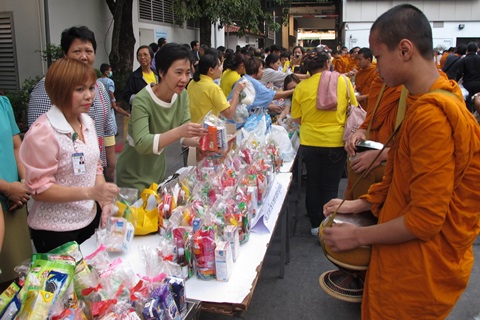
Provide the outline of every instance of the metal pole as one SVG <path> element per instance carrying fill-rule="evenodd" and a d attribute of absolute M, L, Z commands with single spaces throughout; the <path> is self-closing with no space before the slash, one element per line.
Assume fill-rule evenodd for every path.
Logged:
<path fill-rule="evenodd" d="M 49 68 L 52 63 L 52 59 L 50 50 L 48 50 L 50 45 L 50 34 L 49 21 L 49 17 L 48 0 L 44 0 L 44 16 L 45 22 L 44 20 L 45 26 L 45 35 L 47 54 L 47 64 Z"/>

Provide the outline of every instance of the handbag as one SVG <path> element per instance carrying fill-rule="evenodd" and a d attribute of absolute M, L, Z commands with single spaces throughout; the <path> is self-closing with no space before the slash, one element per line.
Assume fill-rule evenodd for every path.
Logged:
<path fill-rule="evenodd" d="M 145 235 L 157 232 L 159 228 L 159 218 L 158 205 L 161 201 L 157 191 L 158 186 L 156 183 L 152 183 L 149 188 L 143 190 L 141 194 L 141 199 L 134 204 L 130 208 L 135 221 L 135 235 Z"/>
<path fill-rule="evenodd" d="M 346 84 L 348 98 L 347 117 L 344 128 L 343 141 L 346 141 L 350 136 L 352 134 L 358 130 L 358 129 L 363 123 L 366 117 L 367 112 L 359 106 L 355 106 L 351 104 L 351 100 L 349 87 L 349 83 L 344 75 L 341 75 L 344 77 Z"/>

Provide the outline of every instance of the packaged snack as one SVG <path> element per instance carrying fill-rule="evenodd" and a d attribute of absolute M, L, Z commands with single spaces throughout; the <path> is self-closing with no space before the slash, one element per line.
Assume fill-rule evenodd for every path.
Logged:
<path fill-rule="evenodd" d="M 178 310 L 175 302 L 172 295 L 168 284 L 163 284 L 158 287 L 152 292 L 152 298 L 157 298 L 162 306 L 162 308 L 165 312 L 165 320 L 181 320 L 180 314 Z"/>
<path fill-rule="evenodd" d="M 142 315 L 144 320 L 162 320 L 166 319 L 164 309 L 163 311 L 162 306 L 159 299 L 151 297 L 152 298 L 149 298 L 144 307 L 142 311 Z"/>
<path fill-rule="evenodd" d="M 10 315 L 12 320 L 14 315 L 15 316 L 18 311 L 20 307 L 20 303 L 18 300 L 14 301 L 17 294 L 21 288 L 16 282 L 12 282 L 7 289 L 4 290 L 0 296 L 0 319 L 4 319 L 2 315 Z M 5 319 L 11 319 L 6 317 Z"/>
<path fill-rule="evenodd" d="M 16 318 L 20 320 L 27 319 L 44 319 L 51 315 L 51 311 L 54 304 L 57 299 L 61 299 L 68 289 L 75 273 L 75 262 L 74 257 L 51 254 L 34 254 L 32 257 L 32 266 L 25 282 L 25 285 L 22 289 L 19 294 L 22 303 L 22 307 Z"/>
<path fill-rule="evenodd" d="M 21 289 L 19 285 L 15 282 L 12 282 L 0 295 L 0 316 L 7 305 L 8 305 L 20 290 Z"/>
<path fill-rule="evenodd" d="M 107 226 L 106 231 L 107 231 L 105 240 L 104 244 L 108 252 L 124 252 L 128 251 L 129 246 L 133 238 L 135 229 L 133 225 L 124 218 L 112 217 L 108 218 Z"/>
<path fill-rule="evenodd" d="M 21 307 L 21 303 L 17 296 L 14 296 L 6 306 L 2 313 L 1 311 L 0 314 L 0 320 L 6 320 L 15 319 L 15 317 L 18 313 Z"/>
<path fill-rule="evenodd" d="M 56 254 L 69 255 L 75 259 L 76 263 L 74 281 L 74 285 L 75 291 L 77 296 L 81 296 L 82 290 L 91 286 L 93 282 L 98 282 L 98 278 L 96 274 L 92 274 L 92 273 L 84 259 L 79 246 L 77 242 L 73 241 L 67 243 L 52 250 L 48 253 Z"/>
<path fill-rule="evenodd" d="M 192 227 L 178 227 L 173 230 L 173 237 L 177 252 L 177 257 L 176 261 L 182 270 L 181 277 L 185 280 L 192 276 L 192 271 L 189 266 L 189 261 L 187 260 L 191 258 L 191 252 L 186 252 L 185 244 L 186 244 L 188 238 L 192 233 Z"/>
<path fill-rule="evenodd" d="M 232 253 L 229 242 L 223 241 L 219 241 L 215 249 L 215 258 L 216 278 L 218 281 L 227 282 L 232 272 L 233 268 L 233 262 Z"/>
<path fill-rule="evenodd" d="M 183 278 L 175 277 L 167 277 L 166 279 L 166 283 L 169 284 L 171 293 L 176 304 L 181 317 L 184 318 L 187 312 L 187 308 L 185 290 L 185 281 Z"/>
<path fill-rule="evenodd" d="M 205 229 L 198 230 L 193 237 L 193 249 L 195 260 L 195 267 L 198 277 L 203 280 L 210 280 L 215 279 L 215 232 L 213 228 L 209 227 L 205 227 Z"/>

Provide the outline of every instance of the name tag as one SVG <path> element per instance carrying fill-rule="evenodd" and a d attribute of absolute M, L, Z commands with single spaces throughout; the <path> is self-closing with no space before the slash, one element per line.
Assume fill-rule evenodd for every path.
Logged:
<path fill-rule="evenodd" d="M 84 153 L 74 153 L 72 156 L 72 161 L 75 175 L 82 175 L 86 173 L 86 170 Z"/>

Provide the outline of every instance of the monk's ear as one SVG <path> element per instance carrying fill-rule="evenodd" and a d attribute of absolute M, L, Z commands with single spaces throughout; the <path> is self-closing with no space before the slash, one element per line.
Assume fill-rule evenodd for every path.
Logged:
<path fill-rule="evenodd" d="M 408 60 L 412 57 L 415 47 L 411 41 L 407 39 L 402 39 L 400 42 L 398 47 L 403 60 Z"/>

